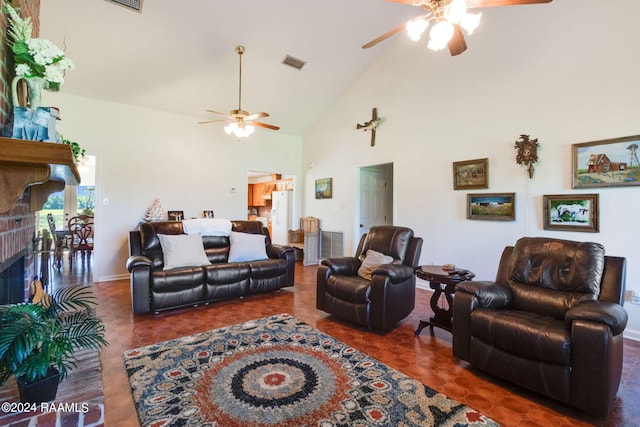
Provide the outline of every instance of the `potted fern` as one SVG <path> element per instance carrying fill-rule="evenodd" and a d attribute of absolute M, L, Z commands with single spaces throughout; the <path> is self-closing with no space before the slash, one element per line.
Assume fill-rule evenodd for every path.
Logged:
<path fill-rule="evenodd" d="M 75 366 L 74 355 L 78 349 L 99 349 L 108 344 L 104 337 L 105 330 L 104 325 L 94 314 L 95 298 L 90 288 L 82 286 L 59 287 L 51 296 L 47 295 L 37 303 L 21 303 L 0 306 L 0 385 L 4 385 L 11 376 L 15 376 L 22 402 L 38 403 L 55 399 L 58 383 L 66 377 L 69 370 Z M 28 394 L 35 391 L 35 395 Z"/>

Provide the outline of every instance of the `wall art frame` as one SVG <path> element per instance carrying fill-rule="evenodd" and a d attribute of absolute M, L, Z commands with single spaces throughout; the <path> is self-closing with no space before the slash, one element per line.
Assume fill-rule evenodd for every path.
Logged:
<path fill-rule="evenodd" d="M 543 200 L 544 230 L 557 230 L 587 232 L 599 232 L 599 194 L 587 194 L 577 193 L 575 194 L 553 195 L 543 195 Z"/>
<path fill-rule="evenodd" d="M 315 199 L 332 199 L 332 178 L 324 178 L 320 179 L 315 179 Z"/>
<path fill-rule="evenodd" d="M 213 218 L 215 217 L 214 212 L 213 210 L 204 210 L 203 213 L 203 218 Z"/>
<path fill-rule="evenodd" d="M 493 220 L 504 221 L 515 221 L 515 193 L 467 193 L 467 219 Z"/>
<path fill-rule="evenodd" d="M 640 135 L 572 144 L 572 188 L 591 188 L 640 186 L 640 163 L 638 159 L 638 152 L 640 148 Z"/>
<path fill-rule="evenodd" d="M 168 220 L 173 221 L 177 221 L 184 220 L 184 211 L 180 211 L 172 210 L 171 211 L 167 211 L 167 214 Z"/>
<path fill-rule="evenodd" d="M 488 188 L 488 158 L 454 162 L 453 163 L 453 174 L 454 190 L 480 189 L 484 189 Z"/>

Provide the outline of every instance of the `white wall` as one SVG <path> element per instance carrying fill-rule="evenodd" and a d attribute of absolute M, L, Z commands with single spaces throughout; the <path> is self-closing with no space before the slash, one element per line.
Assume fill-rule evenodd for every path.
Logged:
<path fill-rule="evenodd" d="M 454 59 L 446 52 L 427 51 L 425 44 L 413 44 L 401 33 L 386 42 L 384 54 L 305 135 L 302 165 L 306 176 L 303 214 L 320 217 L 322 229 L 345 231 L 347 252 L 354 252 L 357 209 L 356 170 L 365 165 L 394 162 L 395 224 L 412 227 L 418 236 L 425 238 L 421 263 L 454 263 L 475 272 L 478 279 L 494 279 L 501 250 L 523 236 L 544 236 L 603 243 L 608 254 L 628 257 L 627 289 L 640 290 L 640 256 L 637 247 L 640 231 L 636 218 L 640 208 L 640 187 L 575 190 L 571 188 L 571 144 L 640 134 L 640 87 L 638 83 L 640 29 L 635 22 L 640 13 L 640 3 L 630 0 L 618 0 L 615 7 L 600 0 L 565 0 L 528 8 L 526 16 L 509 8 L 485 9 L 480 29 L 467 39 L 469 50 Z M 512 222 L 466 220 L 466 191 L 453 191 L 452 162 L 489 157 L 489 189 L 470 192 L 516 192 L 516 220 Z M 543 231 L 542 195 L 573 193 L 600 193 L 600 233 Z M 529 178 L 525 168 L 515 163 L 514 143 L 521 133 L 539 139 L 541 146 L 533 180 Z M 356 123 L 367 121 L 373 106 L 384 120 L 378 128 L 375 148 L 369 146 L 369 134 L 356 130 Z M 333 177 L 333 199 L 315 200 L 313 193 L 314 179 Z M 625 304 L 631 318 L 625 336 L 640 338 L 640 307 Z"/>
<path fill-rule="evenodd" d="M 93 263 L 94 281 L 102 281 L 128 277 L 125 265 L 128 254 L 128 232 L 136 228 L 155 198 L 159 197 L 164 210 L 183 210 L 186 218 L 202 216 L 202 210 L 213 209 L 217 218 L 242 219 L 247 215 L 248 170 L 266 170 L 300 176 L 302 143 L 299 137 L 258 129 L 251 138 L 238 142 L 224 133 L 222 125 L 197 125 L 200 119 L 58 93 L 45 92 L 45 102 L 60 107 L 62 119 L 57 130 L 67 138 L 79 142 L 88 154 L 97 156 L 96 175 L 95 249 Z M 108 206 L 102 203 L 108 198 Z"/>

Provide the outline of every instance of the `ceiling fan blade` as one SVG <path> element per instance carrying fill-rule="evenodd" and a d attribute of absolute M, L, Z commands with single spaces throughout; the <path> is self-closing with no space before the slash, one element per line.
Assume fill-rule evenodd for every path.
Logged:
<path fill-rule="evenodd" d="M 230 119 L 232 119 L 233 118 L 229 115 L 225 113 L 218 112 L 213 110 L 204 110 L 206 111 L 215 114 L 220 115 L 226 117 Z"/>
<path fill-rule="evenodd" d="M 366 49 L 371 47 L 383 41 L 401 31 L 405 28 L 406 28 L 406 23 L 404 23 L 400 25 L 382 35 L 371 41 L 362 46 L 362 49 Z"/>
<path fill-rule="evenodd" d="M 489 7 L 506 6 L 519 5 L 536 4 L 549 3 L 553 0 L 468 0 L 468 7 L 471 8 Z"/>
<path fill-rule="evenodd" d="M 250 120 L 248 121 L 254 120 L 260 118 L 269 117 L 269 114 L 265 112 L 259 112 L 261 113 L 257 113 L 249 115 L 245 117 L 245 120 Z"/>
<path fill-rule="evenodd" d="M 266 128 L 274 130 L 278 130 L 280 129 L 279 126 L 272 125 L 253 121 L 249 123 L 255 126 Z"/>
<path fill-rule="evenodd" d="M 219 122 L 230 122 L 233 120 L 225 119 L 216 119 L 218 120 L 213 120 L 197 122 L 200 124 L 218 123 Z"/>
<path fill-rule="evenodd" d="M 448 46 L 451 56 L 455 56 L 460 54 L 464 52 L 467 48 L 466 42 L 463 35 L 460 25 L 456 24 L 454 27 L 454 33 L 451 39 L 448 44 Z"/>

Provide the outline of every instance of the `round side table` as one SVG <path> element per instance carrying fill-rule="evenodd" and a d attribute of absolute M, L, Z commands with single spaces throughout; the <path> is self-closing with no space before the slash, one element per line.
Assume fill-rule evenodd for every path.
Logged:
<path fill-rule="evenodd" d="M 442 266 L 429 265 L 417 267 L 416 272 L 417 277 L 424 280 L 429 281 L 430 287 L 434 292 L 430 300 L 430 305 L 435 315 L 427 321 L 421 320 L 418 327 L 415 332 L 415 335 L 419 335 L 423 328 L 429 326 L 432 336 L 434 326 L 439 327 L 452 333 L 453 296 L 455 292 L 455 285 L 461 282 L 470 280 L 475 277 L 475 274 L 467 270 L 457 268 L 451 271 L 447 271 L 443 270 Z M 443 308 L 438 304 L 443 293 L 446 299 L 447 306 Z"/>

